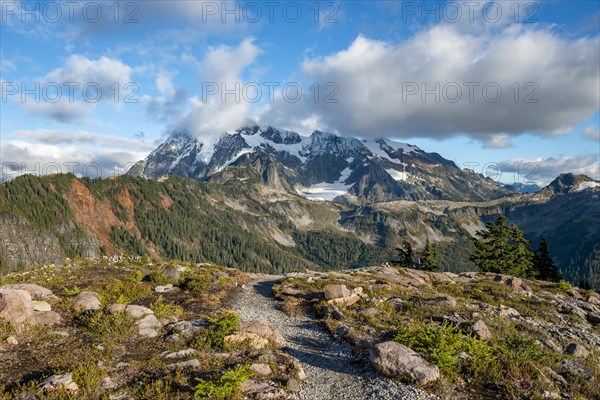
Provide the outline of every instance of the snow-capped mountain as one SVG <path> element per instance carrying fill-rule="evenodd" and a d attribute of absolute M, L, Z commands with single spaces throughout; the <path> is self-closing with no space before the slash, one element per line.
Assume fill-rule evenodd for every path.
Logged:
<path fill-rule="evenodd" d="M 259 172 L 267 184 L 316 200 L 329 200 L 357 202 L 372 201 L 432 199 L 465 200 L 487 200 L 513 193 L 492 180 L 460 168 L 454 163 L 435 153 L 428 153 L 415 146 L 385 139 L 375 140 L 364 140 L 339 136 L 317 130 L 308 136 L 267 126 L 245 126 L 232 133 L 223 133 L 215 142 L 203 141 L 185 132 L 175 132 L 144 160 L 139 162 L 129 171 L 130 175 L 155 179 L 167 175 L 174 175 L 203 180 L 215 180 L 228 167 L 250 166 Z"/>

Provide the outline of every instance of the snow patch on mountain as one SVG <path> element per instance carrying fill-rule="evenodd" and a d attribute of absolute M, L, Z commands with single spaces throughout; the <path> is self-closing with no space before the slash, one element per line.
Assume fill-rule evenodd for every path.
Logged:
<path fill-rule="evenodd" d="M 400 171 L 393 169 L 386 169 L 386 171 L 394 180 L 399 181 L 406 181 L 408 178 L 408 173 L 404 171 Z"/>
<path fill-rule="evenodd" d="M 600 183 L 599 182 L 591 181 L 585 181 L 587 182 L 582 182 L 579 186 L 575 191 L 578 192 L 580 192 L 584 190 L 591 189 L 596 187 L 600 187 Z"/>

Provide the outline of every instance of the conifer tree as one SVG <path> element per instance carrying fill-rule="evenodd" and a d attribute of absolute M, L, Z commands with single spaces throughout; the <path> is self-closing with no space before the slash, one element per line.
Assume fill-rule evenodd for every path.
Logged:
<path fill-rule="evenodd" d="M 563 278 L 561 273 L 550 256 L 546 240 L 543 234 L 540 240 L 538 251 L 537 249 L 534 260 L 535 269 L 539 272 L 539 279 L 556 282 L 560 281 Z"/>
<path fill-rule="evenodd" d="M 427 238 L 425 247 L 423 251 L 422 258 L 422 269 L 428 271 L 437 271 L 438 266 L 437 263 L 437 254 L 435 246 L 431 243 L 429 239 Z"/>
<path fill-rule="evenodd" d="M 402 247 L 398 248 L 398 258 L 396 263 L 394 263 L 400 267 L 409 268 L 414 268 L 414 254 L 412 246 L 408 241 L 405 241 Z"/>

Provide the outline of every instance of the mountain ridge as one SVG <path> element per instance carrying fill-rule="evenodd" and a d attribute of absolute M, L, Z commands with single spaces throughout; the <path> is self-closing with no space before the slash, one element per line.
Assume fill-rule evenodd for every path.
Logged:
<path fill-rule="evenodd" d="M 382 139 L 377 140 L 349 138 L 316 130 L 309 136 L 302 136 L 295 132 L 282 130 L 269 126 L 254 125 L 239 128 L 233 133 L 222 133 L 218 139 L 206 144 L 185 131 L 174 132 L 144 160 L 139 162 L 129 170 L 128 175 L 156 179 L 169 174 L 206 181 L 227 167 L 245 164 L 257 166 L 267 181 L 274 183 L 277 187 L 308 198 L 359 204 L 400 199 L 418 200 L 423 199 L 473 200 L 478 201 L 503 197 L 516 192 L 480 175 L 466 171 L 436 153 L 428 153 L 413 145 Z"/>

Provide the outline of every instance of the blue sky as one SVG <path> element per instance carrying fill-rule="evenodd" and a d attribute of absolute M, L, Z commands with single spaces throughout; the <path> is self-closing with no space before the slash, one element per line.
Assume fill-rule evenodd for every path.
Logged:
<path fill-rule="evenodd" d="M 75 162 L 93 177 L 101 167 L 103 176 L 109 175 L 113 164 L 125 165 L 142 158 L 174 129 L 187 129 L 208 141 L 251 120 L 308 134 L 317 129 L 359 137 L 387 137 L 416 144 L 424 150 L 437 152 L 463 166 L 476 164 L 477 173 L 492 163 L 501 167 L 503 182 L 530 180 L 546 183 L 561 172 L 585 173 L 599 179 L 600 141 L 600 15 L 598 1 L 417 2 L 412 1 L 282 2 L 140 1 L 19 2 L 0 0 L 1 20 L 1 162 L 24 164 L 29 171 L 52 172 L 52 164 L 64 171 Z M 234 93 L 221 97 L 223 86 L 240 94 L 237 102 Z M 527 172 L 515 176 L 515 164 Z M 281 87 L 292 90 L 284 97 Z M 294 96 L 299 86 L 303 96 Z"/>

